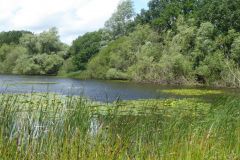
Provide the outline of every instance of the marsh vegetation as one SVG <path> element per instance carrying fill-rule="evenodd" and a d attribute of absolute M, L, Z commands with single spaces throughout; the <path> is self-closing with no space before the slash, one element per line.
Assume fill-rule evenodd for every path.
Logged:
<path fill-rule="evenodd" d="M 197 160 L 207 159 L 227 160 L 240 160 L 240 99 L 238 90 L 228 88 L 240 88 L 240 0 L 150 0 L 147 8 L 136 14 L 132 0 L 123 0 L 112 15 L 101 29 L 81 35 L 69 45 L 63 43 L 60 39 L 57 28 L 53 27 L 38 34 L 27 31 L 9 31 L 0 33 L 0 74 L 10 74 L 0 76 L 0 160 L 16 159 L 25 160 L 40 160 L 47 159 L 51 160 L 98 159 L 102 160 L 111 159 L 133 159 L 166 160 L 170 159 Z M 222 87 L 217 89 L 213 87 Z"/>
<path fill-rule="evenodd" d="M 37 94 L 2 94 L 0 97 L 0 118 L 1 122 L 0 127 L 0 158 L 3 159 L 72 159 L 200 159 L 239 159 L 240 151 L 240 110 L 239 105 L 240 101 L 238 96 L 227 96 L 223 94 L 214 99 L 209 100 L 204 97 L 208 92 L 208 96 L 212 93 L 208 90 L 198 94 L 195 98 L 171 99 L 134 100 L 130 101 L 118 101 L 111 103 L 93 102 L 79 96 L 70 97 L 47 93 Z M 172 90 L 170 94 L 174 94 Z"/>

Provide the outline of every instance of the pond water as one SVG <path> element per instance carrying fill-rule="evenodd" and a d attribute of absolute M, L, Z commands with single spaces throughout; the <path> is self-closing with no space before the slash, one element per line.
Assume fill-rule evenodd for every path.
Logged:
<path fill-rule="evenodd" d="M 0 75 L 0 93 L 20 93 L 43 92 L 49 92 L 56 93 L 64 95 L 79 95 L 84 96 L 90 99 L 98 101 L 110 102 L 118 99 L 125 100 L 137 99 L 162 98 L 169 98 L 169 94 L 162 93 L 161 90 L 166 89 L 178 88 L 180 87 L 167 86 L 163 86 L 151 84 L 141 84 L 129 82 L 113 81 L 89 80 L 81 80 L 68 78 L 64 78 L 44 76 L 29 76 L 7 75 Z"/>

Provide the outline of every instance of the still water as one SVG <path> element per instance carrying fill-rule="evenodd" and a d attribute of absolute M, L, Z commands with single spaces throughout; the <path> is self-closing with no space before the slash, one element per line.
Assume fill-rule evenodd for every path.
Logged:
<path fill-rule="evenodd" d="M 64 78 L 44 76 L 29 76 L 7 75 L 0 75 L 0 93 L 20 93 L 43 92 L 47 92 L 56 93 L 64 95 L 79 95 L 84 96 L 90 99 L 98 101 L 108 101 L 110 102 L 118 99 L 125 100 L 136 99 L 165 98 L 169 98 L 169 95 L 162 93 L 161 90 L 166 89 L 177 88 L 172 86 L 163 86 L 151 84 L 141 84 L 128 82 L 112 81 L 90 80 L 81 80 L 68 78 Z"/>

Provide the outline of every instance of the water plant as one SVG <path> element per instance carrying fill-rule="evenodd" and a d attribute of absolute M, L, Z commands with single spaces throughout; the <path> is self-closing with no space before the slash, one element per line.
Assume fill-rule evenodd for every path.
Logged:
<path fill-rule="evenodd" d="M 47 82 L 33 81 L 25 81 L 17 83 L 18 84 L 32 85 L 35 84 L 57 84 L 57 82 Z"/>
<path fill-rule="evenodd" d="M 165 93 L 178 95 L 185 96 L 196 96 L 211 95 L 217 95 L 222 94 L 225 92 L 221 90 L 217 90 L 201 89 L 170 89 L 168 90 L 161 90 L 161 92 Z"/>
<path fill-rule="evenodd" d="M 202 99 L 181 99 L 125 101 L 121 101 L 109 104 L 99 103 L 90 101 L 81 97 L 72 97 L 62 96 L 54 94 L 45 93 L 43 94 L 0 94 L 0 159 L 25 159 L 23 160 L 58 159 L 62 160 L 69 159 L 154 159 L 184 159 L 188 160 L 193 159 L 240 159 L 240 100 L 236 97 L 219 97 L 217 100 L 209 102 Z"/>

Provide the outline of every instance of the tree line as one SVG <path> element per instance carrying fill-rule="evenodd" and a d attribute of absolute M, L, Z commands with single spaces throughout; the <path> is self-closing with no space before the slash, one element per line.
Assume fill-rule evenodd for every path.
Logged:
<path fill-rule="evenodd" d="M 78 37 L 69 47 L 60 42 L 56 29 L 52 29 L 37 35 L 24 31 L 15 34 L 16 38 L 9 44 L 9 37 L 4 33 L 0 33 L 0 56 L 1 72 L 7 73 L 28 74 L 49 74 L 72 75 L 83 78 L 132 80 L 140 82 L 170 84 L 201 84 L 219 86 L 229 86 L 238 87 L 240 83 L 240 8 L 240 0 L 232 1 L 228 0 L 151 0 L 148 4 L 148 9 L 142 10 L 140 14 L 135 14 L 132 0 L 126 0 L 121 2 L 112 16 L 105 24 L 105 26 L 97 31 L 88 33 Z"/>
<path fill-rule="evenodd" d="M 26 31 L 16 31 L 4 32 L 0 33 L 0 73 L 9 74 L 16 74 L 37 75 L 56 75 L 60 69 L 64 62 L 67 57 L 68 51 L 68 46 L 61 42 L 59 39 L 58 33 L 56 28 L 52 28 L 47 31 L 45 31 L 39 34 L 34 34 L 30 32 Z"/>

